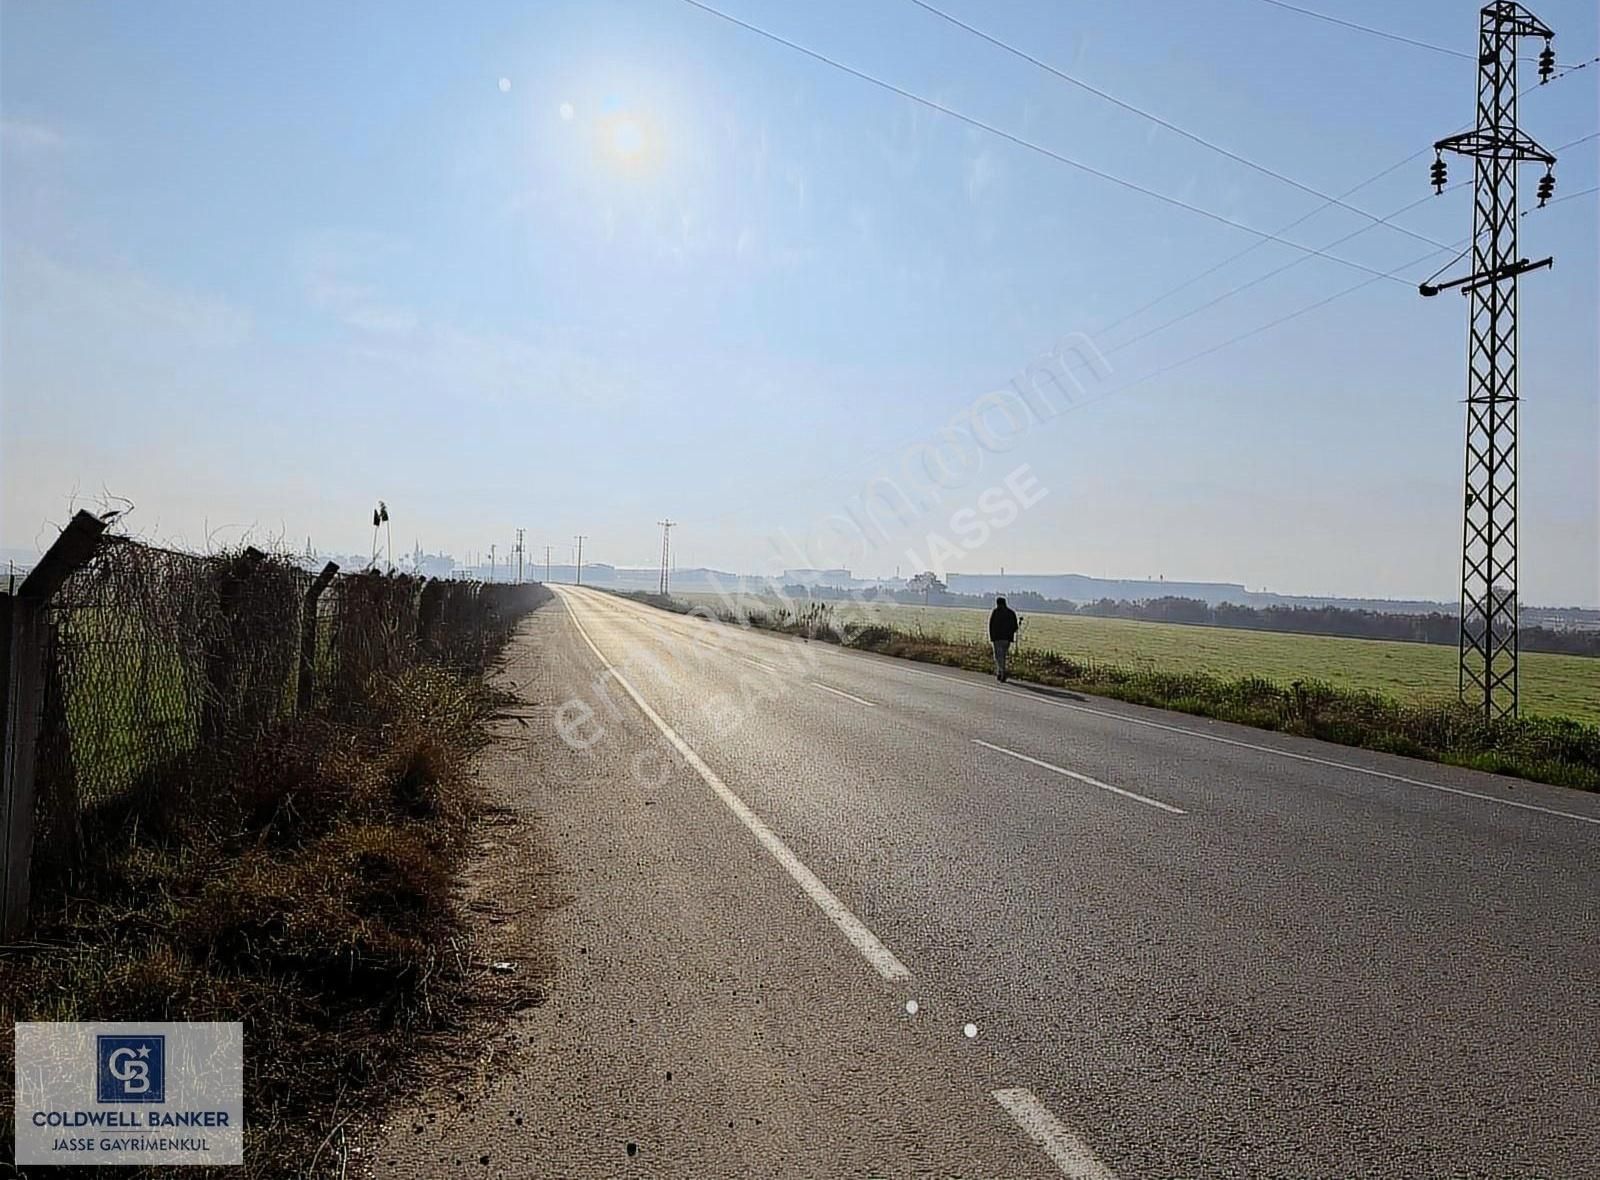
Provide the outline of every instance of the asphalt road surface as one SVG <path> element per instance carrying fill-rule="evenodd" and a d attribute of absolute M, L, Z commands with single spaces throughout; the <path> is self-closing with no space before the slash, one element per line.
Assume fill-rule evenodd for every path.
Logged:
<path fill-rule="evenodd" d="M 1199 1177 L 1600 1176 L 1600 797 L 876 657 L 668 614 L 597 591 L 566 587 L 518 643 L 539 642 L 541 723 L 566 736 L 529 776 L 530 807 L 548 814 L 557 857 L 570 862 L 573 903 L 555 917 L 556 999 L 530 1035 L 545 1047 L 483 1104 L 477 1136 L 514 1175 Z"/>

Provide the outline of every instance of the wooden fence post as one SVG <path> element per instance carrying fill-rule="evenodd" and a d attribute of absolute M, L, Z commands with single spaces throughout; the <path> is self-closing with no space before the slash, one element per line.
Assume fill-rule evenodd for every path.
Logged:
<path fill-rule="evenodd" d="M 92 557 L 107 524 L 91 514 L 80 510 L 8 601 L 3 765 L 0 769 L 0 937 L 10 939 L 20 934 L 28 919 L 34 828 L 36 754 L 50 650 L 48 612 L 49 601 L 70 574 Z"/>
<path fill-rule="evenodd" d="M 247 546 L 224 569 L 217 581 L 217 628 L 214 640 L 208 644 L 204 663 L 204 691 L 198 745 L 201 750 L 216 752 L 228 738 L 236 717 L 238 702 L 235 698 L 237 677 L 236 665 L 241 644 L 237 615 L 240 597 L 266 555 L 252 546 Z"/>
<path fill-rule="evenodd" d="M 319 626 L 318 599 L 340 569 L 337 563 L 329 561 L 307 590 L 302 607 L 298 686 L 296 712 L 300 715 L 307 713 L 313 705 L 315 670 Z"/>
<path fill-rule="evenodd" d="M 10 590 L 0 597 L 0 900 L 4 895 L 8 874 L 9 823 L 8 794 L 10 755 L 10 708 L 12 632 L 15 600 L 13 582 Z M 0 928 L 6 924 L 0 916 Z"/>
<path fill-rule="evenodd" d="M 418 660 L 439 660 L 441 647 L 441 623 L 445 590 L 444 584 L 437 578 L 424 579 L 419 596 L 416 633 Z"/>

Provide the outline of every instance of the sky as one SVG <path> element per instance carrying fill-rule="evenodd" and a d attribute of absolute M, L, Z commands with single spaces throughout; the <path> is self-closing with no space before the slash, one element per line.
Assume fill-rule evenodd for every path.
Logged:
<path fill-rule="evenodd" d="M 585 533 L 585 560 L 646 565 L 659 560 L 662 517 L 672 518 L 675 562 L 753 572 L 839 564 L 869 575 L 996 570 L 1228 581 L 1285 593 L 1454 598 L 1459 586 L 1467 307 L 1454 293 L 1425 301 L 1415 290 L 1471 233 L 1469 187 L 1420 203 L 1386 226 L 1324 201 L 1378 176 L 1345 200 L 1383 219 L 1426 195 L 1430 143 L 1471 123 L 1475 63 L 1252 0 L 991 3 L 939 0 L 939 7 L 1075 77 L 1309 188 L 1298 190 L 1081 90 L 904 0 L 716 0 L 725 12 L 1083 166 L 1078 167 L 903 97 L 676 0 L 589 0 L 532 4 L 84 3 L 2 0 L 0 16 L 0 547 L 37 549 L 77 507 L 126 506 L 128 530 L 189 548 L 264 543 L 366 553 L 374 501 L 389 504 L 397 549 L 503 552 L 522 527 L 533 560 Z M 1589 193 L 1522 218 L 1522 253 L 1556 264 L 1521 281 L 1521 583 L 1525 603 L 1600 605 L 1596 207 Z M 1302 6 L 1462 52 L 1475 45 L 1477 6 L 1457 0 L 1306 0 Z M 1524 72 L 1522 129 L 1551 149 L 1596 132 L 1598 64 L 1540 87 Z M 1563 64 L 1600 54 L 1592 0 L 1540 0 Z M 1010 383 L 1070 353 L 1078 384 L 1029 417 Z M 1596 185 L 1597 139 L 1561 152 L 1557 197 Z M 896 514 L 863 509 L 863 491 L 894 486 Z M 1248 229 L 1338 255 L 1321 258 Z"/>

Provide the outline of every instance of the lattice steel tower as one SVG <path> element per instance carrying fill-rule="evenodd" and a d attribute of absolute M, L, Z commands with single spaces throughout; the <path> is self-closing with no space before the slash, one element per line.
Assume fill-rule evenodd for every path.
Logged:
<path fill-rule="evenodd" d="M 1497 0 L 1481 8 L 1476 128 L 1438 141 L 1430 179 L 1439 192 L 1447 182 L 1443 151 L 1474 157 L 1475 203 L 1471 274 L 1442 283 L 1421 285 L 1423 296 L 1460 286 L 1469 301 L 1469 336 L 1464 513 L 1458 689 L 1463 701 L 1481 709 L 1488 720 L 1516 715 L 1518 706 L 1517 481 L 1517 275 L 1552 264 L 1550 257 L 1534 263 L 1517 255 L 1517 164 L 1533 160 L 1547 166 L 1537 191 L 1542 206 L 1552 193 L 1554 156 L 1519 131 L 1516 120 L 1517 47 L 1523 37 L 1544 38 L 1539 64 L 1541 83 L 1554 71 L 1553 32 L 1519 3 Z"/>
<path fill-rule="evenodd" d="M 668 518 L 657 522 L 663 529 L 662 551 L 659 584 L 659 592 L 663 597 L 670 593 L 670 548 L 669 544 L 670 530 L 676 524 Z"/>

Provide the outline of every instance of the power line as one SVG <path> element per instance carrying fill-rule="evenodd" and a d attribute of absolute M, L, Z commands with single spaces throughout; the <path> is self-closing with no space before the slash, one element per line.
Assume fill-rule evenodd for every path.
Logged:
<path fill-rule="evenodd" d="M 1209 267 L 1180 282 L 1149 301 L 1105 325 L 1100 331 L 1105 333 L 1136 317 L 1197 282 L 1253 252 L 1265 244 L 1265 240 L 1257 240 Z M 1352 194 L 1425 155 L 1431 149 L 1424 147 L 1339 194 L 1341 198 Z M 1316 207 L 1280 228 L 1277 232 L 1282 234 L 1315 216 L 1332 205 L 1330 201 Z M 1600 132 L 1596 132 L 1572 141 L 1555 149 L 1557 153 L 1595 138 Z M 1553 76 L 1550 82 L 1600 61 L 1597 57 L 1591 62 L 1572 67 Z"/>
<path fill-rule="evenodd" d="M 1420 241 L 1440 248 L 1442 243 L 1347 203 L 1339 196 L 1332 196 L 1186 129 L 1161 116 L 1119 98 L 1054 66 L 1011 44 L 959 19 L 925 0 L 909 0 L 916 6 L 1006 52 L 1047 72 L 1051 75 L 1225 157 L 1305 193 L 1322 198 L 1329 205 L 1335 205 Z"/>
<path fill-rule="evenodd" d="M 1600 62 L 1600 55 L 1586 61 L 1565 67 L 1561 69 L 1546 80 L 1547 84 L 1567 75 L 1590 67 Z"/>
<path fill-rule="evenodd" d="M 1139 376 L 1099 395 L 1081 402 L 1078 406 L 1096 403 L 1212 355 L 1222 350 L 1266 332 L 1368 287 L 1379 281 L 1377 277 L 1369 277 L 1339 291 L 1191 354 Z M 1396 278 L 1408 285 L 1413 285 L 1401 277 L 1405 271 L 1461 244 L 1449 246 L 1427 252 L 1387 273 L 1384 277 Z"/>
<path fill-rule="evenodd" d="M 1302 255 L 1248 281 L 1233 287 L 1192 309 L 1169 319 L 1106 350 L 1104 355 L 1110 355 L 1212 307 L 1239 293 L 1298 266 L 1307 259 Z M 1429 193 L 1395 210 L 1387 217 L 1397 217 L 1416 207 L 1434 200 L 1437 194 Z M 1328 247 L 1338 246 L 1373 229 L 1375 223 L 1357 229 L 1330 243 Z M 1600 132 L 1594 132 L 1553 149 L 1559 152 L 1600 137 Z M 1450 187 L 1449 191 L 1470 186 L 1470 182 L 1464 181 Z M 1438 251 L 1456 249 L 1456 246 L 1441 244 Z M 1574 192 L 1574 197 L 1586 194 Z"/>
<path fill-rule="evenodd" d="M 1275 7 L 1357 31 L 1457 58 L 1476 62 L 1479 58 L 1476 54 L 1425 41 L 1306 8 L 1280 0 L 1261 0 Z M 1562 68 L 1561 72 L 1546 81 L 1593 63 L 1592 61 Z M 1536 60 L 1532 58 L 1520 58 L 1524 61 Z"/>
<path fill-rule="evenodd" d="M 1373 285 L 1379 280 L 1373 276 L 1334 293 L 1139 376 L 1099 395 L 1076 404 L 1073 408 L 1102 401 L 1282 325 Z M 1471 238 L 1463 238 L 1450 245 L 1418 256 L 1388 272 L 1388 276 L 1399 278 L 1409 271 L 1447 250 L 1456 250 L 1471 243 Z M 1549 200 L 1547 207 L 1600 192 L 1599 185 Z M 1576 140 L 1572 144 L 1582 143 L 1600 136 L 1600 131 Z M 1537 208 L 1521 211 L 1522 218 L 1541 211 Z M 1401 279 L 1408 285 L 1413 285 L 1410 279 Z M 1457 187 L 1464 187 L 1471 182 L 1462 182 Z"/>
<path fill-rule="evenodd" d="M 685 4 L 877 87 L 1055 161 L 1121 187 L 1268 241 L 1274 241 L 1306 253 L 1326 258 L 1378 278 L 1391 277 L 1384 272 L 1355 261 L 1339 257 L 1255 227 L 1100 169 L 870 74 L 697 0 L 682 0 Z"/>
<path fill-rule="evenodd" d="M 1108 397 L 1167 373 L 1272 329 L 1376 283 L 1378 278 L 1368 278 L 1342 290 L 1227 339 L 1141 376 L 1120 386 L 1104 395 Z M 1391 271 L 1385 277 L 1397 278 L 1405 271 L 1455 247 L 1443 247 L 1420 256 Z"/>
<path fill-rule="evenodd" d="M 1305 259 L 1302 255 L 1252 279 L 1228 289 L 1194 308 L 1175 316 L 1124 341 L 1107 350 L 1105 355 L 1110 355 L 1152 335 L 1156 334 L 1278 275 L 1299 265 Z M 1393 216 L 1397 216 L 1417 206 L 1434 199 L 1435 194 L 1430 193 L 1394 211 Z M 1329 245 L 1337 245 L 1367 232 L 1372 226 L 1368 225 L 1360 228 L 1338 239 Z M 1433 254 L 1453 248 L 1441 243 Z"/>
<path fill-rule="evenodd" d="M 1378 283 L 1380 277 L 1396 279 L 1408 286 L 1414 286 L 1414 281 L 1404 277 L 1407 272 L 1444 252 L 1470 245 L 1471 238 L 1464 238 L 1444 247 L 1426 252 L 1380 276 L 1369 277 L 1343 289 L 1125 382 L 1097 396 L 1075 403 L 1073 409 L 1100 402 L 1276 328 Z M 1600 192 L 1599 185 L 1548 200 L 1547 207 Z M 1598 130 L 1553 150 L 1557 152 L 1600 137 Z M 1202 310 L 1236 292 L 1230 291 L 1196 310 Z M 1414 156 L 1384 170 L 1381 176 L 1410 161 Z M 1522 218 L 1540 211 L 1536 208 L 1521 211 Z M 1396 216 L 1419 202 L 1414 202 L 1389 216 Z M 1113 352 L 1134 341 L 1130 340 L 1109 350 Z M 1460 182 L 1451 189 L 1465 187 L 1469 182 Z M 1423 201 L 1434 199 L 1435 194 L 1429 194 Z M 1279 272 L 1274 271 L 1262 278 L 1270 277 Z"/>
<path fill-rule="evenodd" d="M 1390 40 L 1463 59 L 1477 61 L 1475 54 L 1416 39 L 1288 3 L 1283 0 L 1261 0 L 1264 3 L 1316 19 Z"/>
<path fill-rule="evenodd" d="M 1266 244 L 1263 240 L 1258 240 L 1168 289 L 1161 294 L 1104 326 L 1100 331 L 1107 332 L 1136 317 L 1204 278 L 1230 265 Z M 1342 195 L 1347 196 L 1422 157 L 1432 149 L 1424 147 L 1402 160 L 1386 168 L 1347 190 Z M 1280 233 L 1303 223 L 1329 207 L 1330 202 L 1314 208 L 1283 227 Z"/>
<path fill-rule="evenodd" d="M 1282 237 L 1282 233 L 1334 204 L 1330 199 L 1273 233 L 1267 233 L 1104 172 L 877 77 L 696 0 L 684 0 L 690 6 L 867 83 L 1031 151 L 1136 192 L 1250 233 L 1259 240 L 1172 288 L 1103 328 L 1105 332 L 1141 313 L 1270 241 L 1283 243 L 1307 255 L 1343 262 L 1370 275 L 1369 279 L 1135 379 L 1102 396 L 1110 395 L 1207 356 L 1388 278 L 1410 287 L 1414 283 L 1399 276 L 1401 272 L 1449 249 L 1456 249 L 1461 243 L 1432 250 L 1400 268 L 1386 272 L 1342 259 Z M 1429 150 L 1424 147 L 1338 195 L 1340 200 L 1417 159 Z M 1555 74 L 1550 81 L 1594 63 L 1582 63 Z M 1579 197 L 1593 190 L 1584 190 L 1551 202 Z M 1593 134 L 1573 143 L 1594 138 Z"/>

